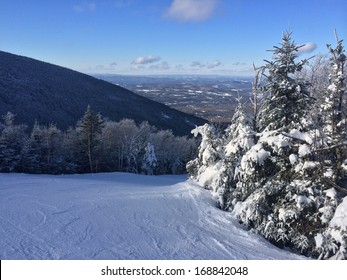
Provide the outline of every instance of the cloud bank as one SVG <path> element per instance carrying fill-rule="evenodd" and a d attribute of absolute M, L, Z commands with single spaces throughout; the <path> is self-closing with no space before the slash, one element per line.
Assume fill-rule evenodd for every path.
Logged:
<path fill-rule="evenodd" d="M 162 59 L 158 56 L 157 56 L 150 55 L 146 57 L 144 56 L 138 56 L 137 59 L 136 57 L 132 63 L 134 65 L 144 65 L 153 63 L 161 60 Z"/>
<path fill-rule="evenodd" d="M 217 0 L 173 0 L 171 5 L 164 14 L 164 17 L 171 19 L 180 21 L 184 22 L 189 21 L 197 22 L 206 20 L 213 16 L 215 10 L 217 5 Z"/>

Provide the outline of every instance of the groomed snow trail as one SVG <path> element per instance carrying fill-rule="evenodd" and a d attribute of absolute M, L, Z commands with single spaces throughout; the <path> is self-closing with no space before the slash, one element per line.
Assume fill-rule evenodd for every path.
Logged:
<path fill-rule="evenodd" d="M 66 175 L 58 176 L 48 175 L 0 174 L 0 259 L 211 259 L 302 259 L 302 257 L 277 248 L 267 242 L 261 237 L 243 228 L 233 219 L 229 213 L 218 210 L 209 192 L 198 187 L 184 176 L 147 176 L 118 173 L 87 175 Z"/>

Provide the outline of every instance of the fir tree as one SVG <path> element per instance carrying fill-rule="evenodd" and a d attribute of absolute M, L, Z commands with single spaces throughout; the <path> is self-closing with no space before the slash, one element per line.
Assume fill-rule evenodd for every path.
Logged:
<path fill-rule="evenodd" d="M 237 98 L 238 105 L 236 108 L 230 124 L 225 131 L 224 148 L 224 154 L 222 160 L 222 166 L 220 170 L 218 184 L 217 188 L 219 193 L 219 204 L 222 209 L 230 209 L 232 206 L 232 202 L 235 197 L 235 192 L 236 185 L 239 180 L 238 174 L 242 157 L 254 144 L 254 132 L 252 129 L 252 122 L 245 112 L 241 97 Z"/>
<path fill-rule="evenodd" d="M 299 47 L 294 44 L 289 33 L 285 33 L 280 47 L 275 47 L 274 54 L 274 61 L 270 62 L 265 66 L 267 70 L 265 87 L 266 95 L 263 101 L 259 118 L 260 130 L 257 142 L 242 158 L 240 166 L 240 179 L 235 190 L 238 200 L 235 205 L 235 214 L 247 225 L 254 228 L 265 237 L 278 245 L 291 247 L 303 253 L 312 254 L 313 244 L 313 229 L 321 226 L 319 210 L 322 206 L 320 197 L 325 189 L 311 176 L 319 171 L 319 163 L 314 160 L 313 149 L 315 131 L 311 131 L 310 123 L 307 118 L 312 101 L 306 89 L 306 84 L 296 79 L 297 72 L 301 70 L 306 61 L 296 62 L 297 54 Z"/>
<path fill-rule="evenodd" d="M 346 100 L 345 68 L 347 58 L 346 57 L 342 41 L 337 38 L 337 45 L 334 49 L 329 43 L 327 46 L 330 53 L 330 71 L 329 80 L 330 84 L 327 89 L 325 100 L 321 106 L 323 119 L 324 123 L 323 127 L 323 131 L 326 137 L 326 142 L 327 146 L 331 147 L 330 154 L 330 161 L 332 165 L 333 174 L 332 178 L 335 183 L 342 178 L 344 172 L 342 168 L 343 162 L 346 157 L 346 146 L 342 146 L 346 140 L 346 118 L 344 105 Z"/>
<path fill-rule="evenodd" d="M 266 95 L 262 103 L 261 112 L 259 118 L 259 122 L 261 130 L 265 129 L 272 130 L 280 129 L 286 131 L 297 127 L 302 122 L 303 118 L 309 109 L 311 99 L 307 90 L 307 85 L 295 78 L 295 74 L 303 69 L 306 60 L 295 62 L 298 55 L 298 51 L 301 46 L 296 45 L 292 39 L 290 32 L 285 32 L 282 38 L 282 43 L 279 47 L 274 46 L 273 54 L 274 61 L 267 61 L 265 68 L 268 71 L 264 78 L 266 83 L 263 90 L 265 91 Z"/>
<path fill-rule="evenodd" d="M 187 163 L 187 170 L 191 178 L 198 181 L 203 188 L 211 189 L 215 191 L 218 185 L 217 181 L 215 181 L 219 179 L 218 172 L 219 174 L 222 161 L 223 150 L 222 140 L 215 126 L 210 124 L 206 124 L 198 127 L 196 127 L 192 132 L 196 138 L 200 133 L 201 137 L 201 143 L 199 147 L 198 157 L 196 159 L 192 160 Z"/>
<path fill-rule="evenodd" d="M 320 254 L 318 258 L 330 258 L 347 259 L 347 227 L 345 223 L 335 223 L 343 215 L 339 208 L 347 209 L 346 197 L 341 204 L 340 196 L 346 196 L 347 190 L 339 185 L 345 179 L 346 173 L 346 158 L 347 154 L 346 143 L 346 118 L 344 105 L 346 101 L 346 89 L 345 78 L 346 57 L 342 41 L 337 38 L 337 44 L 335 49 L 329 44 L 327 45 L 330 55 L 330 69 L 329 80 L 330 84 L 327 89 L 325 101 L 320 105 L 322 110 L 323 134 L 322 147 L 315 152 L 320 156 L 320 163 L 321 169 L 319 174 L 322 181 L 322 193 L 320 197 L 321 204 L 320 211 L 320 218 L 322 223 L 325 227 L 324 231 L 319 231 L 315 237 L 315 249 Z"/>
<path fill-rule="evenodd" d="M 97 150 L 103 125 L 103 121 L 100 114 L 94 113 L 88 104 L 87 109 L 84 114 L 82 118 L 78 123 L 76 128 L 78 132 L 80 148 L 82 155 L 82 165 L 83 163 L 83 159 L 87 159 L 89 167 L 89 171 L 92 173 L 97 171 L 97 162 L 96 160 Z"/>

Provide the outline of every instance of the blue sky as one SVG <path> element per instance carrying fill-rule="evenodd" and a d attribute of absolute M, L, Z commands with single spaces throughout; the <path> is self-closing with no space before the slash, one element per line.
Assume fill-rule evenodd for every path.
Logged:
<path fill-rule="evenodd" d="M 144 74 L 209 74 L 232 75 L 252 75 L 252 62 L 259 66 L 263 64 L 263 59 L 271 59 L 271 52 L 266 51 L 281 43 L 282 32 L 290 29 L 293 33 L 293 39 L 298 44 L 307 44 L 306 52 L 301 55 L 326 54 L 326 43 L 335 44 L 334 29 L 336 28 L 340 38 L 347 40 L 347 0 L 341 0 L 210 0 L 48 0 L 0 0 L 0 50 L 31 57 L 87 73 Z"/>

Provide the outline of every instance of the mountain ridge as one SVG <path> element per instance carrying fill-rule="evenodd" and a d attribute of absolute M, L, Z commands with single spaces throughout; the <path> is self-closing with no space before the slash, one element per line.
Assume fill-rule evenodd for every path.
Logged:
<path fill-rule="evenodd" d="M 90 105 L 92 109 L 108 119 L 116 121 L 127 118 L 133 119 L 138 123 L 146 121 L 160 129 L 170 129 L 177 135 L 188 135 L 195 125 L 201 125 L 207 121 L 203 119 L 184 113 L 157 102 L 138 95 L 129 90 L 94 77 L 70 69 L 27 57 L 0 51 L 0 115 L 4 115 L 9 111 L 15 114 L 17 123 L 24 123 L 31 127 L 36 121 L 42 124 L 55 123 L 61 130 L 75 125 L 82 116 L 87 106 Z"/>

